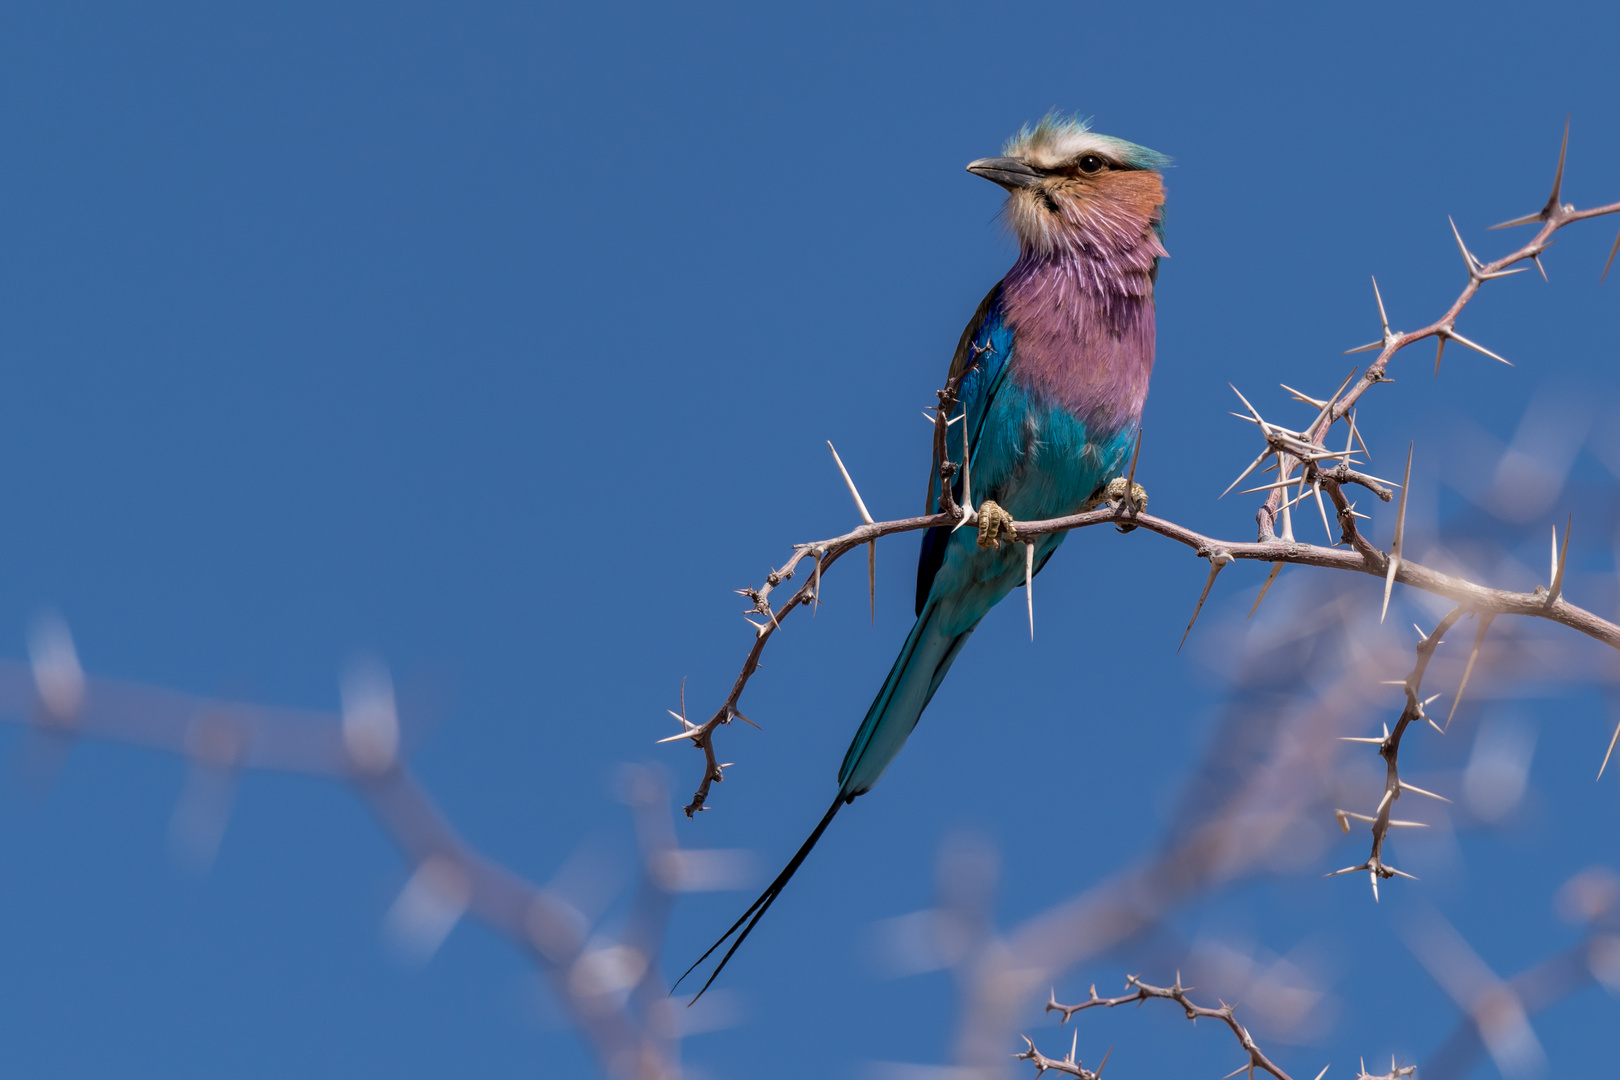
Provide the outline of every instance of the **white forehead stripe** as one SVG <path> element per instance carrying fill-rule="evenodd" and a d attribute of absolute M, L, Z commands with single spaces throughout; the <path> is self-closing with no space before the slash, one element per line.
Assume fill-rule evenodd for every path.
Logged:
<path fill-rule="evenodd" d="M 1034 132 L 1027 137 L 1017 137 L 1009 148 L 1013 155 L 1022 157 L 1030 163 L 1043 168 L 1051 168 L 1072 160 L 1084 153 L 1093 153 L 1116 165 L 1123 164 L 1118 155 L 1115 140 L 1086 131 L 1069 128 Z"/>
<path fill-rule="evenodd" d="M 1166 156 L 1124 140 L 1091 132 L 1081 119 L 1062 116 L 1054 113 L 1046 116 L 1032 128 L 1025 126 L 1006 145 L 1003 152 L 1009 156 L 1020 157 L 1039 168 L 1053 168 L 1073 161 L 1083 154 L 1094 153 L 1116 166 L 1138 169 L 1158 169 L 1170 164 Z"/>

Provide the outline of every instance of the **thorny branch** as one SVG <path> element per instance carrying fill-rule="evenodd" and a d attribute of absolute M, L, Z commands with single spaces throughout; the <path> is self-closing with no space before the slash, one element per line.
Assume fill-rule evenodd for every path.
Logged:
<path fill-rule="evenodd" d="M 1509 361 L 1456 332 L 1457 318 L 1485 283 L 1528 270 L 1515 264 L 1530 260 L 1546 276 L 1539 258 L 1553 242 L 1553 235 L 1567 225 L 1620 211 L 1620 202 L 1583 210 L 1562 202 L 1561 190 L 1568 143 L 1567 122 L 1551 193 L 1545 206 L 1538 212 L 1499 224 L 1494 229 L 1540 223 L 1535 235 L 1518 249 L 1492 262 L 1481 262 L 1465 245 L 1453 221 L 1451 228 L 1468 272 L 1468 282 L 1441 318 L 1417 330 L 1398 332 L 1391 329 L 1375 279 L 1374 287 L 1383 336 L 1377 341 L 1347 351 L 1351 353 L 1379 349 L 1378 356 L 1348 391 L 1342 390 L 1324 402 L 1313 402 L 1323 411 L 1301 434 L 1273 428 L 1258 419 L 1267 438 L 1268 448 L 1255 465 L 1262 463 L 1267 456 L 1275 456 L 1279 480 L 1286 481 L 1294 468 L 1303 466 L 1302 485 L 1312 484 L 1320 462 L 1340 455 L 1325 453 L 1325 439 L 1330 427 L 1346 419 L 1353 439 L 1360 441 L 1354 425 L 1354 409 L 1364 393 L 1379 382 L 1391 381 L 1385 372 L 1392 357 L 1407 346 L 1432 337 L 1437 341 L 1435 372 L 1437 376 L 1447 340 L 1455 342 L 1507 365 Z M 1283 487 L 1275 488 L 1262 509 L 1261 535 L 1277 527 L 1276 519 L 1283 507 Z M 1604 268 L 1604 277 L 1620 249 L 1620 234 Z"/>
<path fill-rule="evenodd" d="M 703 887 L 700 854 L 676 846 L 656 777 L 639 770 L 626 783 L 642 854 L 642 881 L 623 932 L 613 944 L 589 936 L 589 921 L 551 888 L 538 888 L 476 850 L 455 832 L 401 758 L 391 689 L 379 700 L 346 702 L 342 715 L 304 713 L 213 701 L 84 675 L 69 643 L 24 666 L 0 660 L 0 713 L 28 720 L 38 738 L 66 745 L 87 734 L 155 747 L 189 759 L 192 769 L 229 774 L 260 768 L 324 776 L 353 786 L 415 867 L 391 918 L 433 948 L 463 916 L 475 917 L 524 949 L 546 976 L 610 1074 L 666 1079 L 679 1075 L 679 1040 L 657 965 L 659 940 L 674 892 Z M 1211 563 L 1205 598 L 1221 568 L 1240 558 L 1272 563 L 1267 589 L 1284 563 L 1362 572 L 1385 580 L 1385 607 L 1394 580 L 1453 601 L 1458 605 L 1419 639 L 1400 717 L 1381 737 L 1350 740 L 1376 745 L 1387 766 L 1385 791 L 1374 815 L 1335 811 L 1346 833 L 1351 819 L 1372 824 L 1373 846 L 1367 862 L 1334 873 L 1368 870 L 1376 898 L 1378 877 L 1408 876 L 1381 861 L 1389 828 L 1416 824 L 1391 818 L 1402 792 L 1432 795 L 1400 779 L 1397 756 L 1407 727 L 1417 719 L 1433 725 L 1421 687 L 1433 654 L 1456 623 L 1473 616 L 1478 629 L 1456 698 L 1461 699 L 1492 621 L 1502 614 L 1547 618 L 1620 649 L 1620 627 L 1562 598 L 1569 537 L 1554 537 L 1550 584 L 1527 593 L 1498 590 L 1412 563 L 1401 553 L 1410 466 L 1401 485 L 1355 470 L 1356 406 L 1402 348 L 1431 337 L 1437 340 L 1436 375 L 1448 340 L 1507 364 L 1503 358 L 1457 332 L 1456 320 L 1484 283 L 1537 266 L 1559 228 L 1620 210 L 1620 202 L 1581 211 L 1561 201 L 1564 152 L 1544 209 L 1497 227 L 1540 224 L 1531 241 L 1492 263 L 1479 261 L 1452 226 L 1470 280 L 1443 316 L 1419 330 L 1394 332 L 1374 281 L 1383 337 L 1352 352 L 1380 349 L 1375 362 L 1322 401 L 1283 387 L 1320 412 L 1302 431 L 1270 423 L 1239 394 L 1267 447 L 1227 491 L 1273 457 L 1277 479 L 1244 493 L 1267 492 L 1255 543 L 1218 540 L 1144 512 L 1128 479 L 1116 502 L 1060 519 L 1010 523 L 1019 540 L 1111 522 L 1125 532 L 1140 527 L 1185 545 Z M 1261 783 L 1235 797 L 1229 812 L 1153 860 L 1027 922 L 996 957 L 986 949 L 986 972 L 1004 977 L 1071 963 L 1147 924 L 1194 891 L 1235 875 L 1267 849 L 1253 833 L 1276 834 L 1301 798 L 1268 803 Z M 705 755 L 704 777 L 685 813 L 693 817 L 727 767 L 716 758 L 712 733 L 735 718 L 753 724 L 737 707 L 768 640 L 796 607 L 819 605 L 821 575 L 846 552 L 866 544 L 875 597 L 875 541 L 898 532 L 975 523 L 966 422 L 960 463 L 947 452 L 961 375 L 942 388 L 933 418 L 940 493 L 936 514 L 874 522 L 842 461 L 833 454 L 864 523 L 843 536 L 803 545 L 758 588 L 737 590 L 751 601 L 755 640 L 725 702 L 701 725 L 687 718 L 683 688 L 677 740 L 690 739 Z M 1499 1024 L 1503 987 L 1522 1013 L 1533 1012 L 1594 979 L 1620 987 L 1620 931 L 1597 923 L 1581 943 L 1481 995 L 1438 1057 L 1464 1071 Z M 1190 1019 L 1218 1019 L 1232 1031 L 1249 1058 L 1235 1071 L 1291 1079 L 1263 1053 L 1226 1003 L 1214 1009 L 1192 1003 L 1178 976 L 1173 987 L 1154 987 L 1130 976 L 1127 995 L 1045 1006 L 1066 1020 L 1084 1009 L 1161 999 L 1176 1001 Z M 1402 493 L 1394 539 L 1387 554 L 1361 535 L 1347 490 L 1359 486 L 1387 503 L 1397 485 Z M 1013 1056 L 1047 1072 L 1099 1080 L 1107 1059 L 1090 1071 L 1077 1059 L 1077 1039 L 1064 1059 L 1046 1057 L 1026 1038 L 1027 1049 Z M 1290 511 L 1309 495 L 1316 502 L 1331 544 L 1324 548 L 1295 540 Z M 1312 776 L 1299 762 L 1309 746 L 1279 747 L 1271 771 L 1302 791 Z M 799 572 L 808 557 L 811 575 L 776 609 L 771 594 Z M 1005 999 L 1017 998 L 1017 978 L 979 979 Z M 1416 1069 L 1391 1063 L 1390 1073 L 1376 1078 L 1362 1068 L 1356 1080 L 1404 1080 Z M 1344 452 L 1327 451 L 1327 433 L 1342 420 L 1347 428 Z M 1323 495 L 1333 503 L 1340 537 L 1334 542 Z M 1618 235 L 1603 274 L 1620 251 Z M 953 487 L 962 472 L 961 505 Z"/>
<path fill-rule="evenodd" d="M 1557 622 L 1620 650 L 1620 626 L 1564 599 L 1562 586 L 1567 562 L 1568 528 L 1561 548 L 1555 531 L 1551 582 L 1526 593 L 1499 589 L 1413 562 L 1403 551 L 1412 454 L 1400 484 L 1365 473 L 1354 455 L 1367 452 L 1357 421 L 1357 407 L 1368 388 L 1389 379 L 1388 364 L 1404 347 L 1432 337 L 1437 340 L 1436 375 L 1448 340 L 1507 364 L 1505 359 L 1457 331 L 1457 320 L 1485 282 L 1522 272 L 1526 261 L 1546 275 L 1540 259 L 1558 230 L 1575 222 L 1620 211 L 1620 202 L 1581 211 L 1561 201 L 1563 150 L 1551 195 L 1540 212 L 1502 225 L 1540 224 L 1531 240 L 1501 259 L 1484 263 L 1472 253 L 1452 226 L 1469 279 L 1442 317 L 1414 331 L 1393 331 L 1376 280 L 1374 286 L 1382 333 L 1380 340 L 1351 352 L 1378 349 L 1376 360 L 1358 375 L 1353 369 L 1333 393 L 1319 399 L 1285 386 L 1295 401 L 1311 406 L 1316 417 L 1299 431 L 1269 421 L 1239 392 L 1248 420 L 1259 428 L 1266 446 L 1227 491 L 1259 469 L 1274 476 L 1244 493 L 1267 493 L 1256 514 L 1258 536 L 1251 542 L 1221 540 L 1145 512 L 1131 485 L 1062 519 L 1012 523 L 1007 535 L 1025 542 L 1041 535 L 1110 523 L 1125 531 L 1140 527 L 1183 545 L 1211 564 L 1200 607 L 1222 568 L 1236 560 L 1266 561 L 1272 567 L 1254 607 L 1260 604 L 1284 563 L 1363 573 L 1383 580 L 1385 613 L 1394 581 L 1449 600 L 1456 605 L 1429 633 L 1420 629 L 1414 667 L 1401 684 L 1407 700 L 1393 731 L 1362 741 L 1377 745 L 1386 762 L 1386 787 L 1375 813 L 1335 812 L 1346 832 L 1351 818 L 1371 824 L 1374 844 L 1367 862 L 1340 872 L 1368 870 L 1376 897 L 1377 879 L 1402 873 L 1382 861 L 1388 829 L 1412 824 L 1392 818 L 1392 807 L 1403 791 L 1431 795 L 1402 780 L 1397 766 L 1401 739 L 1414 719 L 1439 727 L 1425 710 L 1435 699 L 1422 697 L 1423 680 L 1434 652 L 1454 625 L 1470 616 L 1476 623 L 1473 646 L 1456 695 L 1460 701 L 1493 620 L 1508 614 Z M 681 715 L 682 733 L 664 742 L 690 738 L 705 754 L 705 776 L 686 813 L 703 809 L 712 783 L 724 778 L 712 747 L 713 731 L 731 720 L 768 640 L 796 607 L 817 605 L 821 578 L 843 554 L 886 536 L 935 527 L 959 528 L 977 521 L 966 423 L 953 461 L 949 435 L 959 403 L 959 377 L 942 389 L 931 419 L 940 493 L 933 514 L 884 522 L 872 521 L 847 470 L 839 465 L 864 524 L 838 537 L 796 546 L 788 563 L 768 576 L 764 588 L 739 590 L 753 602 L 755 641 L 722 707 L 701 726 Z M 1112 910 L 1121 883 L 1112 881 L 1034 920 L 999 949 L 985 944 L 973 982 L 970 1032 L 963 1035 L 964 1060 L 983 1061 L 998 1028 L 1005 1033 L 1018 992 L 988 989 L 1044 969 L 1055 973 L 1153 915 L 1134 910 L 1101 930 L 1085 913 L 1096 907 Z M 1401 492 L 1394 537 L 1386 552 L 1360 531 L 1353 494 L 1358 487 L 1385 503 Z M 1073 1049 L 1063 1060 L 1046 1057 L 1031 1042 L 1019 1057 L 1045 1070 L 1095 1080 L 1103 1069 L 1085 1070 Z M 1296 538 L 1291 511 L 1308 499 L 1315 502 L 1327 535 L 1326 547 Z M 1223 1017 L 1252 1056 L 1237 1072 L 1261 1070 L 1281 1078 L 1227 1011 Z M 1133 980 L 1136 991 L 1122 999 L 1096 1000 L 1063 1011 L 1186 992 L 1178 987 L 1148 988 Z M 811 558 L 813 576 L 774 608 L 771 592 L 790 579 Z M 1191 886 L 1184 871 L 1168 864 L 1143 874 L 1162 873 L 1167 897 Z M 1389 1073 L 1377 1079 L 1362 1068 L 1357 1080 L 1402 1080 L 1415 1070 L 1392 1062 Z M 1327 449 L 1329 432 L 1343 422 L 1343 450 Z M 1220 1016 L 1224 1008 L 1203 1011 L 1183 1000 L 1190 1016 Z M 1618 236 L 1608 264 L 1620 253 Z"/>
<path fill-rule="evenodd" d="M 743 715 L 736 708 L 768 642 L 795 609 L 816 604 L 822 575 L 843 555 L 878 538 L 938 526 L 954 525 L 961 518 L 944 513 L 863 525 L 839 537 L 799 546 L 782 569 L 772 571 L 762 589 L 745 591 L 768 622 L 748 620 L 755 629 L 755 641 L 722 707 L 702 725 L 678 715 L 685 730 L 660 742 L 691 739 L 707 756 L 704 778 L 686 811 L 689 817 L 705 807 L 711 783 L 724 777 L 713 751 L 712 734 L 717 727 Z M 1211 538 L 1179 524 L 1114 504 L 1087 512 L 1043 521 L 1013 523 L 1020 539 L 1110 523 L 1126 523 L 1181 543 L 1200 557 L 1306 565 L 1386 577 L 1389 557 L 1371 547 L 1356 531 L 1357 551 L 1268 537 L 1251 543 Z M 1495 589 L 1401 558 L 1393 580 L 1454 601 L 1487 621 L 1503 614 L 1540 618 L 1565 625 L 1620 650 L 1620 626 L 1574 604 L 1543 586 L 1529 592 Z M 793 577 L 805 557 L 814 559 L 814 574 L 777 609 L 770 607 L 770 591 Z M 1352 511 L 1336 481 L 1326 483 L 1344 522 Z"/>
<path fill-rule="evenodd" d="M 1372 849 L 1367 862 L 1332 872 L 1329 876 L 1368 871 L 1375 901 L 1378 895 L 1377 884 L 1379 877 L 1388 878 L 1399 876 L 1409 878 L 1414 876 L 1389 866 L 1382 861 L 1382 848 L 1390 827 L 1426 827 L 1422 823 L 1391 819 L 1391 810 L 1404 791 L 1448 802 L 1444 797 L 1417 787 L 1400 779 L 1398 768 L 1398 755 L 1402 739 L 1408 726 L 1415 720 L 1426 721 L 1438 731 L 1444 731 L 1424 711 L 1439 695 L 1424 699 L 1420 698 L 1422 681 L 1434 652 L 1447 632 L 1464 613 L 1465 609 L 1459 606 L 1443 617 L 1432 632 L 1425 635 L 1420 628 L 1414 668 L 1400 684 L 1405 689 L 1406 703 L 1393 731 L 1385 727 L 1382 738 L 1344 737 L 1344 741 L 1367 743 L 1377 746 L 1386 763 L 1386 789 L 1373 816 L 1336 808 L 1335 815 L 1342 830 L 1348 835 L 1350 819 L 1371 823 L 1373 838 Z"/>
<path fill-rule="evenodd" d="M 1587 932 L 1579 942 L 1511 978 L 1469 988 L 1477 992 L 1475 1000 L 1458 1000 L 1467 1015 L 1435 1053 L 1427 1073 L 1437 1079 L 1462 1076 L 1470 1071 L 1483 1047 L 1499 1056 L 1521 1048 L 1512 1045 L 1527 1038 L 1527 1016 L 1555 1004 L 1595 981 L 1615 984 L 1620 973 L 1620 936 L 1615 935 L 1615 912 L 1608 907 L 1582 914 L 1588 915 Z M 1050 995 L 1044 1011 L 1062 1013 L 1060 1024 L 1066 1023 L 1075 1013 L 1098 1007 L 1110 1008 L 1155 999 L 1173 1000 L 1182 1006 L 1189 1019 L 1212 1018 L 1227 1024 L 1251 1058 L 1228 1076 L 1258 1068 L 1281 1080 L 1290 1078 L 1265 1056 L 1244 1027 L 1235 1020 L 1235 1006 L 1203 1007 L 1190 1001 L 1178 975 L 1173 987 L 1154 987 L 1128 975 L 1126 984 L 1136 990 L 1118 997 L 1102 998 L 1092 985 L 1088 1000 L 1066 1006 Z M 1099 1080 L 1108 1056 L 1093 1070 L 1085 1069 L 1077 1054 L 1077 1032 L 1068 1054 L 1061 1060 L 1045 1056 L 1026 1035 L 1026 1049 L 1013 1057 L 1034 1063 L 1037 1077 L 1048 1071 L 1088 1080 Z M 1387 1074 L 1369 1074 L 1363 1060 L 1354 1080 L 1402 1080 L 1415 1076 L 1416 1065 L 1401 1065 L 1392 1059 Z M 1589 870 L 1577 876 L 1564 888 L 1607 885 Z M 1515 1062 L 1498 1060 L 1508 1073 Z"/>
<path fill-rule="evenodd" d="M 1258 1046 L 1246 1028 L 1235 1019 L 1235 1007 L 1222 1002 L 1218 1008 L 1197 1005 L 1187 996 L 1190 988 L 1182 987 L 1179 972 L 1175 984 L 1169 987 L 1159 987 L 1144 983 L 1137 976 L 1127 976 L 1127 985 L 1136 988 L 1131 993 L 1111 998 L 1100 997 L 1092 985 L 1089 1000 L 1073 1005 L 1064 1005 L 1057 1002 L 1054 993 L 1048 1000 L 1045 1011 L 1063 1013 L 1060 1023 L 1065 1023 L 1076 1013 L 1095 1007 L 1113 1008 L 1123 1004 L 1140 1003 L 1154 999 L 1172 1000 L 1181 1006 L 1189 1020 L 1204 1018 L 1216 1019 L 1228 1026 L 1248 1056 L 1248 1061 L 1227 1075 L 1233 1076 L 1246 1070 L 1252 1079 L 1255 1069 L 1263 1070 L 1279 1080 L 1293 1080 L 1290 1076 L 1273 1063 Z M 1098 1080 L 1107 1058 L 1093 1071 L 1084 1069 L 1076 1057 L 1077 1033 L 1068 1055 L 1062 1059 L 1052 1059 L 1042 1054 L 1027 1036 L 1023 1036 L 1027 1049 L 1013 1056 L 1017 1059 L 1035 1063 L 1037 1077 L 1049 1070 L 1087 1080 Z M 1325 1066 L 1317 1080 L 1327 1071 Z"/>
<path fill-rule="evenodd" d="M 1330 792 L 1356 781 L 1334 749 L 1347 721 L 1377 700 L 1377 680 L 1402 654 L 1390 641 L 1361 635 L 1369 598 L 1334 589 L 1329 575 L 1311 577 L 1290 601 L 1298 615 L 1244 637 L 1236 655 L 1223 655 L 1222 666 L 1234 689 L 1180 798 L 1172 800 L 1164 834 L 1133 863 L 1087 884 L 1085 890 L 1002 931 L 994 923 L 996 866 L 948 847 L 941 854 L 935 906 L 887 922 L 882 935 L 894 950 L 887 961 L 896 975 L 948 968 L 959 991 L 953 1062 L 964 1073 L 992 1075 L 1029 1019 L 1028 1007 L 1047 1001 L 1035 996 L 1081 964 L 1116 954 L 1167 967 L 1166 928 L 1175 914 L 1237 882 L 1289 872 L 1316 842 L 1311 820 L 1332 807 Z M 1581 650 L 1537 648 L 1524 622 L 1503 633 L 1513 644 L 1475 676 L 1478 696 L 1496 698 L 1528 674 L 1556 680 L 1583 679 L 1609 670 L 1600 657 Z M 1193 951 L 1175 955 L 1176 967 L 1188 961 L 1218 982 L 1224 999 L 1244 1001 L 1246 1028 L 1266 1026 L 1297 1043 L 1303 1015 L 1290 1012 L 1300 999 L 1260 989 L 1271 976 L 1258 967 L 1223 971 Z M 1610 960 L 1609 979 L 1620 988 L 1620 938 L 1594 937 L 1590 955 Z M 1286 673 L 1308 662 L 1316 677 L 1299 681 Z"/>
<path fill-rule="evenodd" d="M 1359 486 L 1387 503 L 1396 484 L 1355 470 L 1354 451 L 1367 449 L 1356 424 L 1355 406 L 1373 384 L 1391 381 L 1385 372 L 1395 353 L 1425 338 L 1437 338 L 1436 375 L 1448 340 L 1507 364 L 1505 359 L 1456 332 L 1457 319 L 1485 282 L 1521 272 L 1520 262 L 1531 261 L 1546 276 L 1539 257 L 1553 242 L 1553 233 L 1572 223 L 1620 211 L 1620 202 L 1583 210 L 1560 201 L 1568 124 L 1550 197 L 1541 211 L 1494 227 L 1541 224 L 1533 238 L 1512 253 L 1490 262 L 1480 262 L 1451 225 L 1468 272 L 1467 284 L 1441 318 L 1415 331 L 1391 330 L 1382 297 L 1373 281 L 1383 336 L 1377 341 L 1350 351 L 1381 350 L 1358 379 L 1354 370 L 1328 399 L 1317 399 L 1285 386 L 1293 398 L 1318 410 L 1315 419 L 1299 432 L 1269 422 L 1239 393 L 1248 415 L 1236 414 L 1260 428 L 1267 446 L 1228 488 L 1228 492 L 1272 457 L 1278 480 L 1249 490 L 1270 492 L 1257 512 L 1258 538 L 1253 542 L 1218 540 L 1176 523 L 1149 515 L 1125 493 L 1097 508 L 1047 521 L 1013 522 L 1011 530 L 1020 540 L 1112 522 L 1125 531 L 1139 527 L 1183 544 L 1210 561 L 1210 572 L 1192 622 L 1222 568 L 1239 559 L 1273 564 L 1256 608 L 1284 563 L 1364 573 L 1385 579 L 1385 611 L 1394 581 L 1455 601 L 1459 607 L 1418 644 L 1418 664 L 1405 682 L 1408 701 L 1393 733 L 1375 741 L 1389 766 L 1385 797 L 1373 817 L 1339 810 L 1340 825 L 1348 831 L 1348 818 L 1373 822 L 1373 851 L 1366 864 L 1344 870 L 1367 869 L 1374 880 L 1399 874 L 1380 860 L 1391 806 L 1402 790 L 1417 791 L 1398 777 L 1396 761 L 1401 736 L 1412 719 L 1428 719 L 1418 695 L 1428 659 L 1448 628 L 1466 614 L 1477 618 L 1478 631 L 1459 697 L 1491 623 L 1499 615 L 1519 615 L 1556 621 L 1620 650 L 1620 626 L 1562 598 L 1567 532 L 1562 553 L 1555 545 L 1551 583 L 1527 593 L 1496 589 L 1415 563 L 1401 552 L 1411 461 L 1409 453 L 1393 542 L 1388 553 L 1377 548 L 1357 528 L 1358 513 L 1345 490 Z M 704 777 L 685 811 L 689 817 L 705 808 L 711 785 L 724 777 L 713 747 L 714 730 L 742 716 L 736 707 L 767 643 L 794 608 L 818 603 L 821 575 L 846 552 L 886 536 L 933 527 L 974 524 L 967 423 L 962 422 L 961 463 L 951 461 L 948 436 L 958 399 L 960 374 L 939 391 L 933 431 L 934 454 L 939 464 L 939 513 L 874 523 L 841 460 L 837 462 L 865 524 L 833 539 L 798 545 L 787 565 L 770 573 L 763 588 L 737 590 L 753 602 L 755 641 L 724 703 L 705 723 L 695 724 L 681 712 L 682 733 L 660 741 L 691 740 L 705 755 Z M 1294 536 L 1290 511 L 1309 495 L 1315 500 L 1332 544 L 1326 547 L 1304 543 Z M 773 590 L 791 578 L 805 557 L 813 559 L 813 575 L 776 610 L 769 599 Z M 1342 420 L 1346 427 L 1344 451 L 1326 449 L 1328 431 Z M 1340 535 L 1334 541 L 1323 495 L 1333 503 Z M 962 471 L 963 506 L 954 501 L 953 480 Z M 1620 250 L 1618 235 L 1603 275 Z"/>

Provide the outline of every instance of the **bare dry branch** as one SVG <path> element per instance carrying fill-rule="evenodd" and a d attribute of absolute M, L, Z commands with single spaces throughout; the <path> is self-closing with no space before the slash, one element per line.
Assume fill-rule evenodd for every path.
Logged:
<path fill-rule="evenodd" d="M 1246 1028 L 1235 1019 L 1235 1007 L 1224 1003 L 1215 1008 L 1197 1005 L 1187 996 L 1190 988 L 1182 987 L 1179 972 L 1176 981 L 1171 987 L 1159 987 L 1144 983 L 1137 976 L 1127 976 L 1127 985 L 1135 988 L 1131 993 L 1111 998 L 1099 997 L 1093 984 L 1089 999 L 1074 1005 L 1062 1005 L 1051 995 L 1045 1011 L 1062 1013 L 1061 1023 L 1066 1023 L 1076 1013 L 1095 1007 L 1113 1008 L 1121 1005 L 1156 1000 L 1170 1000 L 1181 1006 L 1189 1021 L 1204 1018 L 1219 1020 L 1230 1029 L 1248 1056 L 1248 1061 L 1230 1074 L 1247 1071 L 1251 1077 L 1257 1068 L 1280 1080 L 1293 1080 L 1290 1076 L 1273 1063 L 1258 1046 Z M 1067 1058 L 1055 1061 L 1042 1055 L 1025 1035 L 1028 1046 L 1024 1052 L 1014 1055 L 1017 1059 L 1034 1061 L 1038 1075 L 1049 1070 L 1090 1080 L 1096 1080 L 1102 1069 L 1101 1064 L 1095 1072 L 1084 1070 L 1075 1058 L 1073 1048 Z"/>
<path fill-rule="evenodd" d="M 1113 505 L 1055 519 L 1012 523 L 1019 539 L 1125 521 L 1134 526 L 1178 542 L 1204 558 L 1220 559 L 1221 567 L 1234 560 L 1301 565 L 1361 573 L 1389 580 L 1391 558 L 1370 545 L 1354 526 L 1355 508 L 1344 498 L 1339 471 L 1343 466 L 1319 473 L 1324 488 L 1337 507 L 1339 523 L 1352 549 L 1318 546 L 1265 535 L 1254 543 L 1216 539 L 1159 517 Z M 1552 598 L 1544 585 L 1529 593 L 1494 588 L 1438 571 L 1404 558 L 1396 563 L 1392 580 L 1452 601 L 1482 616 L 1516 615 L 1542 619 L 1568 626 L 1613 648 L 1620 649 L 1620 626 L 1559 596 Z M 688 817 L 704 807 L 711 784 L 724 778 L 710 744 L 715 729 L 729 722 L 767 644 L 796 607 L 813 603 L 818 583 L 806 583 L 774 614 L 769 625 L 755 624 L 755 640 L 725 702 L 707 722 L 690 732 L 693 743 L 706 753 L 706 770 L 702 783 L 687 810 Z M 845 554 L 878 538 L 939 526 L 956 526 L 963 518 L 942 513 L 870 524 L 827 540 L 795 546 L 795 554 L 781 570 L 773 571 L 757 594 L 766 611 L 771 590 L 790 578 L 802 558 L 814 555 L 819 575 Z M 1354 480 L 1376 491 L 1376 478 L 1366 477 Z M 1206 579 L 1205 596 L 1213 579 Z"/>

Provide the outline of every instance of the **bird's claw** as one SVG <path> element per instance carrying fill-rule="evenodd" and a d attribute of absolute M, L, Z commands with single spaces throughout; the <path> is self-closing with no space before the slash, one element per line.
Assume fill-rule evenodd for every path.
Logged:
<path fill-rule="evenodd" d="M 987 500 L 978 508 L 978 547 L 982 549 L 999 549 L 1002 539 L 1013 542 L 1018 539 L 1014 524 L 1014 517 L 993 501 Z"/>
<path fill-rule="evenodd" d="M 1144 487 L 1123 477 L 1116 477 L 1104 487 L 1104 501 L 1117 509 L 1124 509 L 1120 505 L 1125 499 L 1127 484 L 1130 489 L 1130 511 L 1135 512 L 1144 512 L 1147 504 L 1148 495 Z"/>
<path fill-rule="evenodd" d="M 1117 477 L 1106 485 L 1103 492 L 1103 501 L 1119 515 L 1144 513 L 1149 499 L 1144 487 L 1123 477 Z M 1122 522 L 1117 526 L 1121 532 L 1130 532 L 1137 526 Z"/>

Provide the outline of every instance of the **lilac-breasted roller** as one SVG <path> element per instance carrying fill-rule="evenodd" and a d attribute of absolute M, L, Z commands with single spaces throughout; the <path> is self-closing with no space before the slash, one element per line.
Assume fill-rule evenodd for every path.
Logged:
<path fill-rule="evenodd" d="M 958 654 L 986 613 L 1026 578 L 1025 545 L 1000 542 L 1007 522 L 1069 515 L 1105 496 L 1123 495 L 1122 473 L 1143 409 L 1155 351 L 1154 289 L 1163 240 L 1163 154 L 1089 130 L 1083 121 L 1051 115 L 1009 140 L 1003 156 L 975 160 L 966 169 L 1007 189 L 1004 215 L 1020 246 L 1016 263 L 984 298 L 960 338 L 949 373 L 962 378 L 946 446 L 952 457 L 964 450 L 980 529 L 936 527 L 925 532 L 920 552 L 916 598 L 917 620 L 843 759 L 836 798 L 820 823 L 772 884 L 697 963 L 738 934 L 704 987 L 710 984 L 784 888 L 841 807 L 872 788 L 899 752 Z M 1037 572 L 1066 537 L 1060 532 L 1034 538 L 1033 564 Z M 928 513 L 942 511 L 938 459 L 930 472 Z M 953 478 L 955 500 L 964 500 L 962 469 Z"/>

